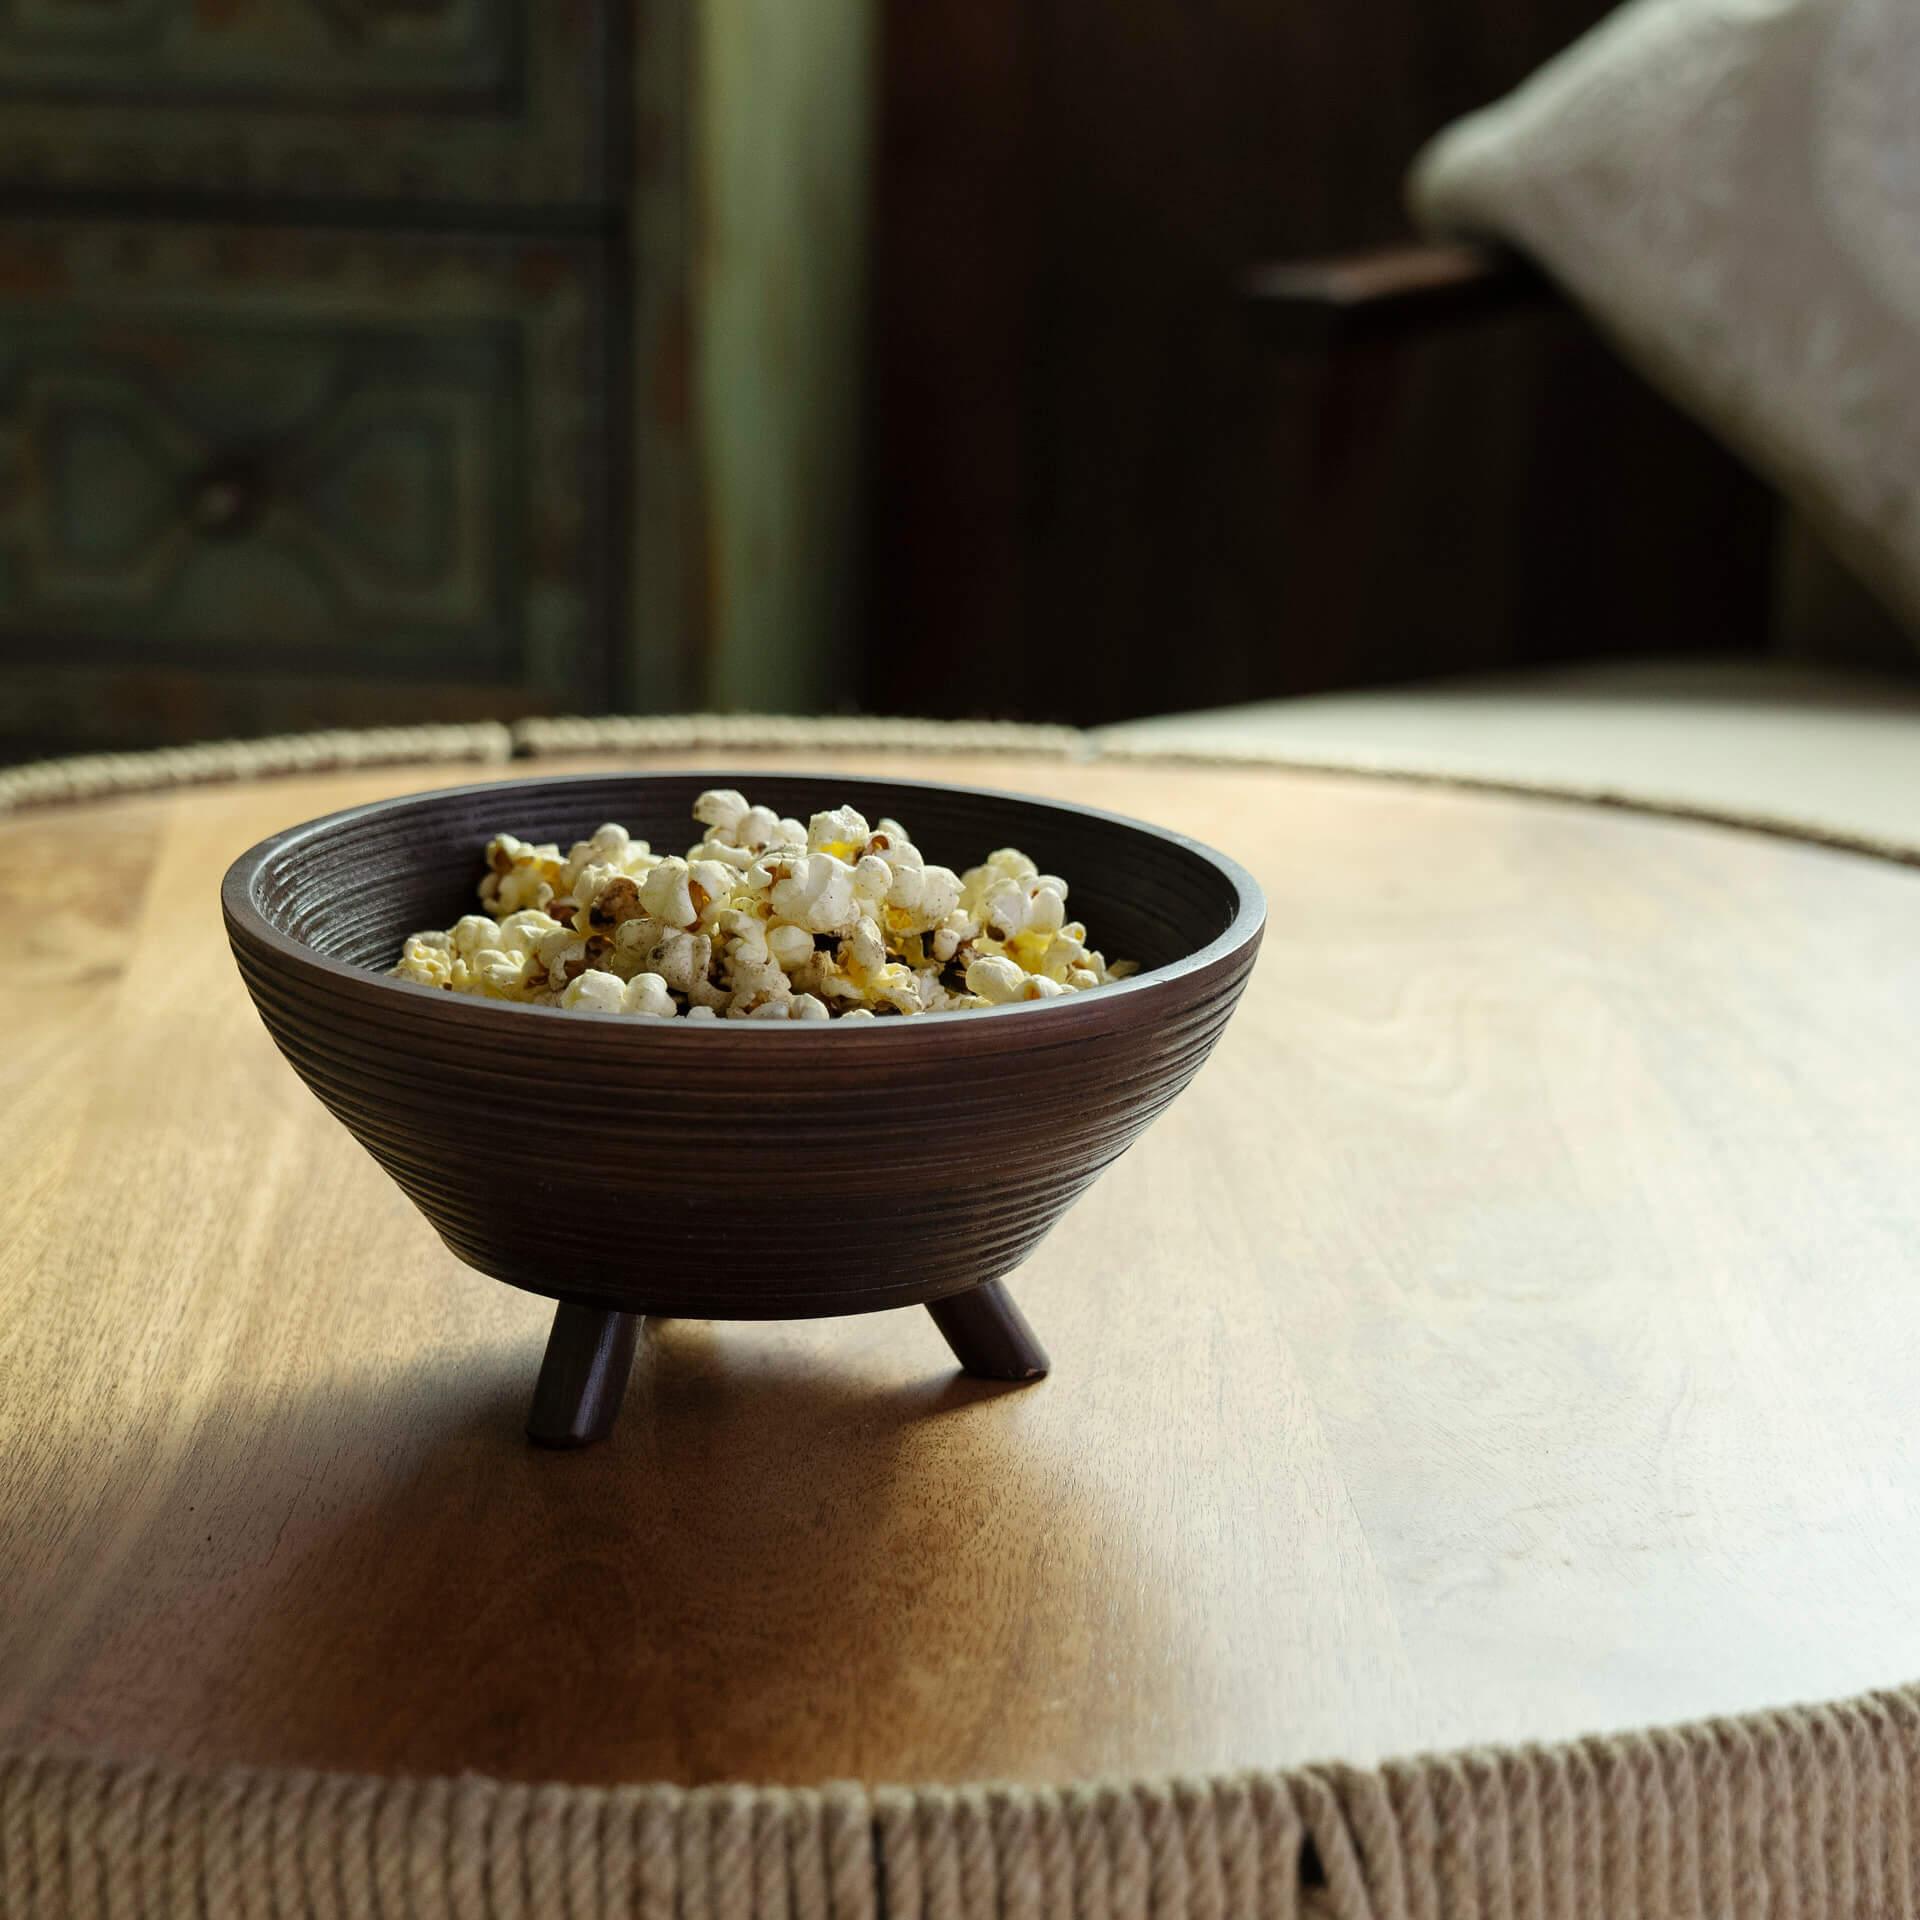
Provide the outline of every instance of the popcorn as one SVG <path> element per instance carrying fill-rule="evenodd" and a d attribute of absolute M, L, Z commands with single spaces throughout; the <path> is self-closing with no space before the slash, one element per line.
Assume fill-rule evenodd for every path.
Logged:
<path fill-rule="evenodd" d="M 939 866 L 901 866 L 891 869 L 891 883 L 887 896 L 889 923 L 902 931 L 929 931 L 942 927 L 959 909 L 962 896 L 961 879 L 950 869 Z"/>
<path fill-rule="evenodd" d="M 706 791 L 694 802 L 694 818 L 709 830 L 702 849 L 710 851 L 710 857 L 724 857 L 720 850 L 726 848 L 757 854 L 775 846 L 801 848 L 807 846 L 807 831 L 795 821 L 781 818 L 768 808 L 751 805 L 738 790 L 720 789 Z"/>
<path fill-rule="evenodd" d="M 706 790 L 696 800 L 692 810 L 695 821 L 712 829 L 717 837 L 733 840 L 738 824 L 750 809 L 745 794 L 729 789 Z"/>
<path fill-rule="evenodd" d="M 797 846 L 805 844 L 804 830 L 791 822 L 784 822 L 769 809 L 751 806 L 735 828 L 735 843 L 751 851 L 761 851 L 774 846 Z"/>
<path fill-rule="evenodd" d="M 683 856 L 657 853 L 618 823 L 606 823 L 567 850 L 501 833 L 488 842 L 479 913 L 464 915 L 451 929 L 408 936 L 394 977 L 444 991 L 625 1017 L 783 1021 L 816 1024 L 1022 1004 L 1097 989 L 1133 971 L 1089 948 L 1084 924 L 1067 918 L 1068 886 L 1017 849 L 999 848 L 964 873 L 927 863 L 900 822 L 884 817 L 875 826 L 850 805 L 816 812 L 804 825 L 729 788 L 701 793 L 692 812 L 706 836 Z"/>
<path fill-rule="evenodd" d="M 827 853 L 844 862 L 852 862 L 865 846 L 872 831 L 864 817 L 853 808 L 844 807 L 814 814 L 808 824 L 806 844 L 810 853 Z"/>
<path fill-rule="evenodd" d="M 574 923 L 577 929 L 610 930 L 644 913 L 639 883 L 630 875 L 613 866 L 595 865 L 586 868 L 576 877 L 568 896 L 575 905 Z"/>
<path fill-rule="evenodd" d="M 499 923 L 499 948 L 510 953 L 531 954 L 542 939 L 558 930 L 559 923 L 543 911 L 528 909 L 509 915 Z"/>
<path fill-rule="evenodd" d="M 560 877 L 560 892 L 579 906 L 586 905 L 582 889 L 583 878 L 590 870 L 636 878 L 645 872 L 653 857 L 648 842 L 631 840 L 625 828 L 617 823 L 608 823 L 597 829 L 594 834 L 572 846 Z"/>
<path fill-rule="evenodd" d="M 462 958 L 470 961 L 477 951 L 502 945 L 502 923 L 487 915 L 469 913 L 457 921 L 448 935 L 453 951 Z"/>
<path fill-rule="evenodd" d="M 854 869 L 828 851 L 814 851 L 802 858 L 776 859 L 753 871 L 765 871 L 770 882 L 770 904 L 774 916 L 818 933 L 849 929 L 856 917 Z"/>
<path fill-rule="evenodd" d="M 595 970 L 581 973 L 569 983 L 561 995 L 558 1004 L 567 1008 L 582 1008 L 601 1013 L 619 1013 L 624 1009 L 626 990 L 622 982 L 613 973 Z"/>
<path fill-rule="evenodd" d="M 551 995 L 540 990 L 545 986 L 545 975 L 529 953 L 502 949 L 483 950 L 476 958 L 473 969 L 478 985 L 476 990 L 496 998 L 519 999 L 551 999 Z M 541 985 L 535 987 L 536 977 Z"/>
<path fill-rule="evenodd" d="M 691 868 L 686 860 L 668 859 L 649 871 L 640 889 L 640 901 L 645 912 L 668 925 L 683 928 L 692 927 L 698 918 L 691 891 Z"/>
<path fill-rule="evenodd" d="M 626 985 L 622 994 L 620 1009 L 623 1013 L 658 1018 L 673 1018 L 679 1013 L 679 1008 L 665 979 L 660 974 L 645 972 L 635 976 Z"/>
<path fill-rule="evenodd" d="M 1064 888 L 1058 891 L 1042 886 L 1029 895 L 1025 915 L 1024 931 L 1030 934 L 1037 933 L 1053 934 L 1059 932 L 1065 922 Z"/>
<path fill-rule="evenodd" d="M 765 941 L 769 952 L 785 972 L 792 973 L 812 959 L 816 951 L 813 936 L 805 927 L 789 924 L 780 924 L 768 928 Z"/>
<path fill-rule="evenodd" d="M 482 903 L 499 918 L 522 908 L 543 908 L 555 897 L 563 869 L 557 845 L 531 845 L 510 834 L 501 834 L 488 843 L 487 856 L 490 872 L 479 888 Z"/>
<path fill-rule="evenodd" d="M 894 962 L 880 968 L 872 978 L 871 997 L 899 1012 L 910 1014 L 922 1011 L 918 980 L 909 968 L 902 963 Z"/>
<path fill-rule="evenodd" d="M 699 995 L 708 983 L 712 963 L 713 941 L 707 934 L 694 934 L 678 928 L 662 928 L 644 956 L 645 971 L 665 980 L 669 988 L 689 996 Z M 647 921 L 633 924 L 652 926 Z"/>
<path fill-rule="evenodd" d="M 696 860 L 691 863 L 688 879 L 689 892 L 698 920 L 704 925 L 730 906 L 738 884 L 736 874 L 723 863 L 710 860 Z"/>
<path fill-rule="evenodd" d="M 875 974 L 886 965 L 887 955 L 883 934 L 874 920 L 862 917 L 842 948 L 843 959 L 849 970 L 857 977 Z"/>
<path fill-rule="evenodd" d="M 992 1004 L 1007 1004 L 1016 998 L 1026 977 L 1024 970 L 1013 960 L 1002 955 L 987 955 L 973 960 L 966 970 L 965 979 L 968 990 Z"/>
<path fill-rule="evenodd" d="M 403 946 L 402 958 L 394 970 L 395 976 L 427 986 L 445 988 L 452 984 L 456 956 L 452 936 L 446 933 L 422 932 L 408 937 Z"/>

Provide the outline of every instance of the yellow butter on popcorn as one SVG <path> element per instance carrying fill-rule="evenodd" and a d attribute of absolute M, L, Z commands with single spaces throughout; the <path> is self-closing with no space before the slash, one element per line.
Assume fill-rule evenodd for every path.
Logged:
<path fill-rule="evenodd" d="M 1096 989 L 1134 971 L 1088 947 L 1085 925 L 1067 918 L 1068 885 L 1015 848 L 998 849 L 964 875 L 926 861 L 900 822 L 885 818 L 874 827 L 852 806 L 821 811 L 804 823 L 753 803 L 735 789 L 701 793 L 693 813 L 705 836 L 682 857 L 658 853 L 611 822 L 567 850 L 501 833 L 489 840 L 479 895 L 484 912 L 407 937 L 393 977 L 471 996 L 652 1019 L 863 1020 L 1016 1004 Z"/>

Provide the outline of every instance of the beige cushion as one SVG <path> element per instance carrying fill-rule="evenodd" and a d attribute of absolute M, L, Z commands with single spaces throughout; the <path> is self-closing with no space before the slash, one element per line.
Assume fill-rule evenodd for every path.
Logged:
<path fill-rule="evenodd" d="M 1793 499 L 1913 631 L 1920 632 L 1920 0 L 1632 0 L 1503 102 L 1446 130 L 1418 160 L 1409 190 L 1416 216 L 1428 230 L 1504 238 L 1537 259 L 1592 315 L 1649 378 L 1718 433 Z"/>
<path fill-rule="evenodd" d="M 1396 772 L 1628 801 L 1715 816 L 1791 824 L 1812 835 L 1920 850 L 1920 685 L 1774 663 L 1719 661 L 1607 662 L 1324 695 L 1122 723 L 1094 735 L 1101 749 L 1215 755 Z"/>

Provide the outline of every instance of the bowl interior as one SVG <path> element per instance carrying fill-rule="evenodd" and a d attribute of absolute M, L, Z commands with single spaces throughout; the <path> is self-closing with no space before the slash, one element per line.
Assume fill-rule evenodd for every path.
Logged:
<path fill-rule="evenodd" d="M 802 819 L 821 809 L 850 803 L 875 821 L 886 814 L 901 820 L 926 858 L 963 871 L 999 847 L 1015 845 L 1070 884 L 1070 909 L 1111 962 L 1127 958 L 1150 970 L 1185 960 L 1226 933 L 1246 905 L 1250 882 L 1193 842 L 1110 815 L 1018 796 L 958 787 L 850 777 L 704 772 L 547 779 L 456 789 L 374 804 L 290 834 L 268 854 L 254 881 L 252 902 L 275 929 L 336 960 L 376 970 L 390 967 L 406 935 L 476 911 L 485 840 L 498 830 L 565 846 L 614 819 L 658 849 L 682 854 L 699 835 L 690 810 L 698 793 L 717 784 L 741 787 L 752 800 Z"/>

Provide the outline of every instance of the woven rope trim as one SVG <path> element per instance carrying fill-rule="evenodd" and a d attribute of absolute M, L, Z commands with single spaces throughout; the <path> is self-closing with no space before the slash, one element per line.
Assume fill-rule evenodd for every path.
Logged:
<path fill-rule="evenodd" d="M 701 749 L 1023 754 L 1102 763 L 1219 766 L 1350 775 L 1467 791 L 1554 797 L 1654 816 L 1724 826 L 1920 866 L 1920 846 L 1812 820 L 1552 778 L 1519 779 L 1344 753 L 1284 752 L 1228 743 L 1205 749 L 1182 743 L 1112 742 L 1073 728 L 1007 722 L 737 715 L 525 719 L 511 726 L 486 723 L 322 732 L 129 753 L 77 756 L 0 769 L 0 815 L 37 806 L 284 775 L 422 762 L 489 765 L 592 752 L 683 752 Z"/>
<path fill-rule="evenodd" d="M 1395 1762 L 1371 1771 L 1337 1766 L 1128 1786 L 938 1789 L 573 1788 L 248 1771 L 205 1773 L 43 1756 L 0 1757 L 0 1910 L 9 1920 L 290 1915 L 372 1920 L 1144 1920 L 1673 1920 L 1701 1916 L 1866 1920 L 1913 1913 L 1920 1884 L 1920 1691 L 1905 1691 L 1613 1738 Z"/>
<path fill-rule="evenodd" d="M 282 775 L 415 762 L 507 762 L 515 754 L 511 729 L 496 723 L 328 731 L 135 752 L 77 756 L 31 763 L 0 770 L 0 813 L 40 805 Z"/>
<path fill-rule="evenodd" d="M 709 746 L 756 749 L 968 752 L 1078 756 L 1092 751 L 1092 737 L 1072 727 L 999 721 L 955 721 L 847 716 L 794 717 L 742 714 L 528 719 L 512 729 L 517 752 L 526 757 L 598 751 L 680 751 Z"/>
<path fill-rule="evenodd" d="M 700 748 L 971 752 L 1071 756 L 1089 751 L 1088 737 L 1072 728 L 1001 722 L 950 722 L 898 719 L 696 715 L 530 719 L 510 725 L 487 723 L 338 730 L 134 752 L 75 756 L 0 769 L 0 813 L 41 805 L 275 776 L 418 762 L 498 764 L 518 759 L 586 752 L 688 751 Z"/>
<path fill-rule="evenodd" d="M 1104 763 L 1183 764 L 1324 773 L 1526 798 L 1551 797 L 1621 811 L 1720 826 L 1862 854 L 1904 865 L 1920 866 L 1920 845 L 1795 815 L 1719 805 L 1687 797 L 1550 776 L 1518 777 L 1421 764 L 1351 752 L 1279 751 L 1229 743 L 1202 749 L 1175 743 L 1095 742 L 1088 756 Z"/>

